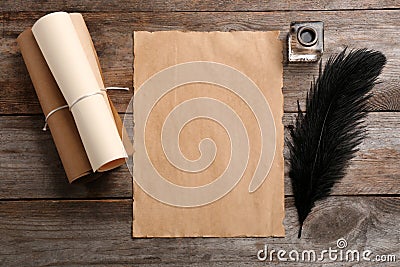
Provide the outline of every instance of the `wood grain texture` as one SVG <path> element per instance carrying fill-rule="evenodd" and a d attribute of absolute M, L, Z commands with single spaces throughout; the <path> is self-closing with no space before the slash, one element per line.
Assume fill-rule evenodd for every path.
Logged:
<path fill-rule="evenodd" d="M 105 76 L 106 84 L 132 87 L 132 31 L 145 30 L 151 31 L 168 30 L 221 31 L 241 30 L 254 31 L 278 30 L 282 31 L 280 38 L 284 41 L 291 21 L 298 20 L 321 20 L 325 22 L 325 50 L 324 61 L 330 55 L 340 52 L 344 47 L 355 48 L 361 48 L 365 47 L 381 51 L 388 57 L 388 63 L 381 77 L 382 83 L 376 86 L 375 93 L 384 90 L 387 84 L 393 84 L 398 88 L 400 67 L 400 42 L 398 36 L 398 25 L 400 25 L 400 10 L 380 11 L 368 10 L 347 12 L 341 11 L 329 12 L 221 12 L 144 12 L 122 13 L 83 13 L 94 41 Z M 0 61 L 2 65 L 0 76 L 0 114 L 37 114 L 41 112 L 15 40 L 18 34 L 33 24 L 36 19 L 45 14 L 41 12 L 22 12 L 18 13 L 5 13 L 4 32 L 0 41 Z M 303 103 L 307 91 L 310 86 L 310 82 L 318 73 L 318 64 L 302 63 L 304 64 L 284 64 L 284 85 L 283 90 L 285 98 L 284 111 L 293 113 L 296 109 L 296 103 L 298 99 Z M 133 93 L 112 92 L 111 96 L 120 112 L 124 112 Z M 372 109 L 378 111 L 387 111 L 387 105 L 378 105 Z"/>
<path fill-rule="evenodd" d="M 399 256 L 399 247 L 395 245 L 399 243 L 400 205 L 400 197 L 331 197 L 318 204 L 304 224 L 303 239 L 297 239 L 297 219 L 292 197 L 286 199 L 286 217 L 284 222 L 287 232 L 286 238 L 195 238 L 131 239 L 131 234 L 132 200 L 74 201 L 0 201 L 0 234 L 2 238 L 0 245 L 0 265 L 5 266 L 62 266 L 69 265 L 78 266 L 101 265 L 124 266 L 136 266 L 140 264 L 151 266 L 266 266 L 267 262 L 259 262 L 256 255 L 258 250 L 263 249 L 266 243 L 270 249 L 284 249 L 288 251 L 295 249 L 300 251 L 312 249 L 319 252 L 330 247 L 336 249 L 336 239 L 345 238 L 349 244 L 346 249 L 373 250 L 373 255 L 382 254 L 391 254 Z M 339 266 L 377 266 L 375 262 L 346 263 L 338 262 Z M 291 262 L 278 262 L 276 256 L 274 263 L 280 266 L 304 266 Z M 393 262 L 378 266 L 394 266 Z M 317 263 L 312 266 L 322 266 L 322 263 Z"/>
<path fill-rule="evenodd" d="M 131 176 L 126 166 L 105 175 L 98 180 L 88 185 L 68 185 L 66 178 L 51 137 L 50 132 L 42 132 L 43 116 L 1 116 L 0 121 L 0 167 L 1 171 L 0 188 L 0 199 L 39 198 L 114 198 L 132 197 L 131 182 Z M 369 135 L 360 147 L 360 151 L 352 161 L 345 178 L 333 190 L 333 195 L 378 194 L 400 194 L 400 113 L 394 112 L 386 113 L 370 113 L 367 120 Z M 285 180 L 285 189 L 286 195 L 292 195 L 290 181 L 286 173 Z M 286 114 L 283 119 L 285 125 L 291 124 L 294 120 L 294 114 Z M 128 123 L 132 123 L 132 115 L 129 115 Z M 132 124 L 126 124 L 129 129 Z"/>
<path fill-rule="evenodd" d="M 130 12 L 137 11 L 211 11 L 252 11 L 301 10 L 342 10 L 365 9 L 391 9 L 400 7 L 400 1 L 396 0 L 382 0 L 384 1 L 373 0 L 363 1 L 363 5 L 356 1 L 343 1 L 339 0 L 323 1 L 307 0 L 303 1 L 295 0 L 272 1 L 264 0 L 258 1 L 238 0 L 234 1 L 224 0 L 218 0 L 214 1 L 208 0 L 204 1 L 198 0 L 175 0 L 165 1 L 159 0 L 143 1 L 137 0 L 131 1 L 127 0 L 117 1 L 95 0 L 52 1 L 18 0 L 4 0 L 0 11 L 28 11 L 32 10 L 41 11 L 52 11 L 57 10 L 89 12 L 114 11 Z"/>
<path fill-rule="evenodd" d="M 392 111 L 396 111 L 400 110 L 400 87 L 398 83 L 390 84 L 392 83 L 386 83 L 385 85 L 384 83 L 382 90 L 375 90 L 372 97 L 369 101 L 369 109 L 373 111 L 383 110 Z"/>

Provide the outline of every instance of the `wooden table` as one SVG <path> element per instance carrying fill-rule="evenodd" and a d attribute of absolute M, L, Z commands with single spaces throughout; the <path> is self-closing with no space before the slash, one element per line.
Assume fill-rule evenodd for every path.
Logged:
<path fill-rule="evenodd" d="M 167 1 L 105 1 L 100 0 L 66 1 L 2 0 L 0 4 L 0 237 L 0 266 L 115 265 L 222 266 L 264 266 L 269 262 L 258 262 L 256 254 L 266 243 L 270 249 L 300 250 L 336 248 L 336 239 L 345 238 L 349 249 L 370 250 L 376 255 L 395 255 L 400 262 L 400 189 L 400 66 L 400 0 L 328 1 L 260 1 L 253 3 L 244 0 L 192 1 L 175 0 Z M 49 132 L 42 132 L 43 116 L 16 43 L 16 36 L 44 14 L 60 10 L 83 13 L 99 55 L 107 85 L 126 86 L 132 88 L 133 66 L 133 30 L 165 30 L 224 31 L 238 30 L 261 31 L 278 29 L 287 33 L 290 21 L 320 20 L 325 22 L 325 58 L 340 51 L 345 47 L 378 49 L 386 54 L 388 63 L 381 78 L 382 82 L 375 89 L 367 121 L 369 136 L 362 144 L 343 181 L 335 187 L 330 198 L 320 202 L 307 219 L 301 239 L 297 239 L 298 224 L 289 179 L 285 177 L 286 207 L 286 238 L 215 238 L 131 239 L 132 205 L 132 178 L 125 166 L 88 185 L 68 185 Z M 318 72 L 317 64 L 284 65 L 285 125 L 293 120 L 297 98 L 303 103 L 310 81 Z M 133 93 L 109 92 L 120 113 L 124 112 Z M 396 263 L 359 262 L 357 266 L 396 266 Z M 274 263 L 289 266 L 301 266 L 306 263 L 283 263 L 275 259 Z M 335 266 L 352 265 L 356 263 L 336 262 Z"/>

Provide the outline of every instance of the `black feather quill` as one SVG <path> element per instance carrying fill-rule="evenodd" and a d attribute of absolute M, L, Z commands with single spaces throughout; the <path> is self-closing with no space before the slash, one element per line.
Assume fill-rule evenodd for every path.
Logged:
<path fill-rule="evenodd" d="M 333 185 L 345 175 L 345 171 L 350 159 L 354 157 L 357 147 L 361 142 L 366 134 L 364 120 L 366 113 L 367 100 L 370 96 L 370 91 L 377 82 L 378 77 L 386 63 L 386 58 L 382 53 L 365 49 L 350 51 L 346 56 L 346 49 L 336 56 L 329 58 L 322 73 L 320 64 L 319 78 L 312 83 L 306 99 L 306 113 L 302 112 L 298 102 L 298 114 L 294 126 L 290 130 L 291 139 L 288 143 L 290 154 L 289 162 L 290 166 L 289 175 L 291 180 L 300 226 L 298 237 L 301 237 L 303 223 L 313 207 L 315 202 L 324 198 L 329 194 Z"/>

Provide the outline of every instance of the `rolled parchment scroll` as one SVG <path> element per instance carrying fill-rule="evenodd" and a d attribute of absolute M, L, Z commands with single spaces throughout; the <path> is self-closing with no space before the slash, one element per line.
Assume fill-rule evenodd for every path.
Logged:
<path fill-rule="evenodd" d="M 126 134 L 121 141 L 122 135 L 125 130 L 118 114 L 105 92 L 98 59 L 89 33 L 81 15 L 59 12 L 48 15 L 40 19 L 34 26 L 33 30 L 29 29 L 20 34 L 17 40 L 44 113 L 55 143 L 69 181 L 72 182 L 94 171 L 107 171 L 125 163 L 126 152 L 132 154 L 132 146 Z M 56 109 L 67 104 L 67 108 L 62 108 L 52 113 Z"/>

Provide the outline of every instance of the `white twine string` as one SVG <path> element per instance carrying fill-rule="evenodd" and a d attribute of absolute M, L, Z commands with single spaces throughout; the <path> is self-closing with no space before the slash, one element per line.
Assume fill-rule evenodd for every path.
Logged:
<path fill-rule="evenodd" d="M 73 106 L 79 102 L 89 97 L 96 95 L 101 95 L 104 93 L 100 92 L 92 92 L 94 93 L 90 93 L 82 96 L 78 98 L 70 105 L 69 109 L 72 110 Z"/>
<path fill-rule="evenodd" d="M 45 131 L 47 130 L 47 127 L 48 123 L 47 122 L 49 117 L 56 112 L 62 109 L 67 108 L 68 108 L 68 105 L 64 105 L 62 106 L 61 106 L 50 111 L 45 118 L 45 124 L 42 130 Z"/>
<path fill-rule="evenodd" d="M 95 93 L 90 93 L 82 96 L 75 100 L 70 106 L 66 105 L 61 106 L 56 108 L 52 110 L 46 115 L 45 120 L 45 124 L 42 130 L 45 131 L 47 131 L 48 121 L 49 117 L 55 113 L 56 112 L 65 108 L 69 108 L 69 110 L 71 110 L 73 106 L 82 100 L 89 97 L 100 94 L 102 95 L 104 93 L 100 92 L 93 92 Z M 100 90 L 104 92 L 105 92 L 108 90 L 122 90 L 129 91 L 129 88 L 125 87 L 108 87 L 100 89 Z"/>

